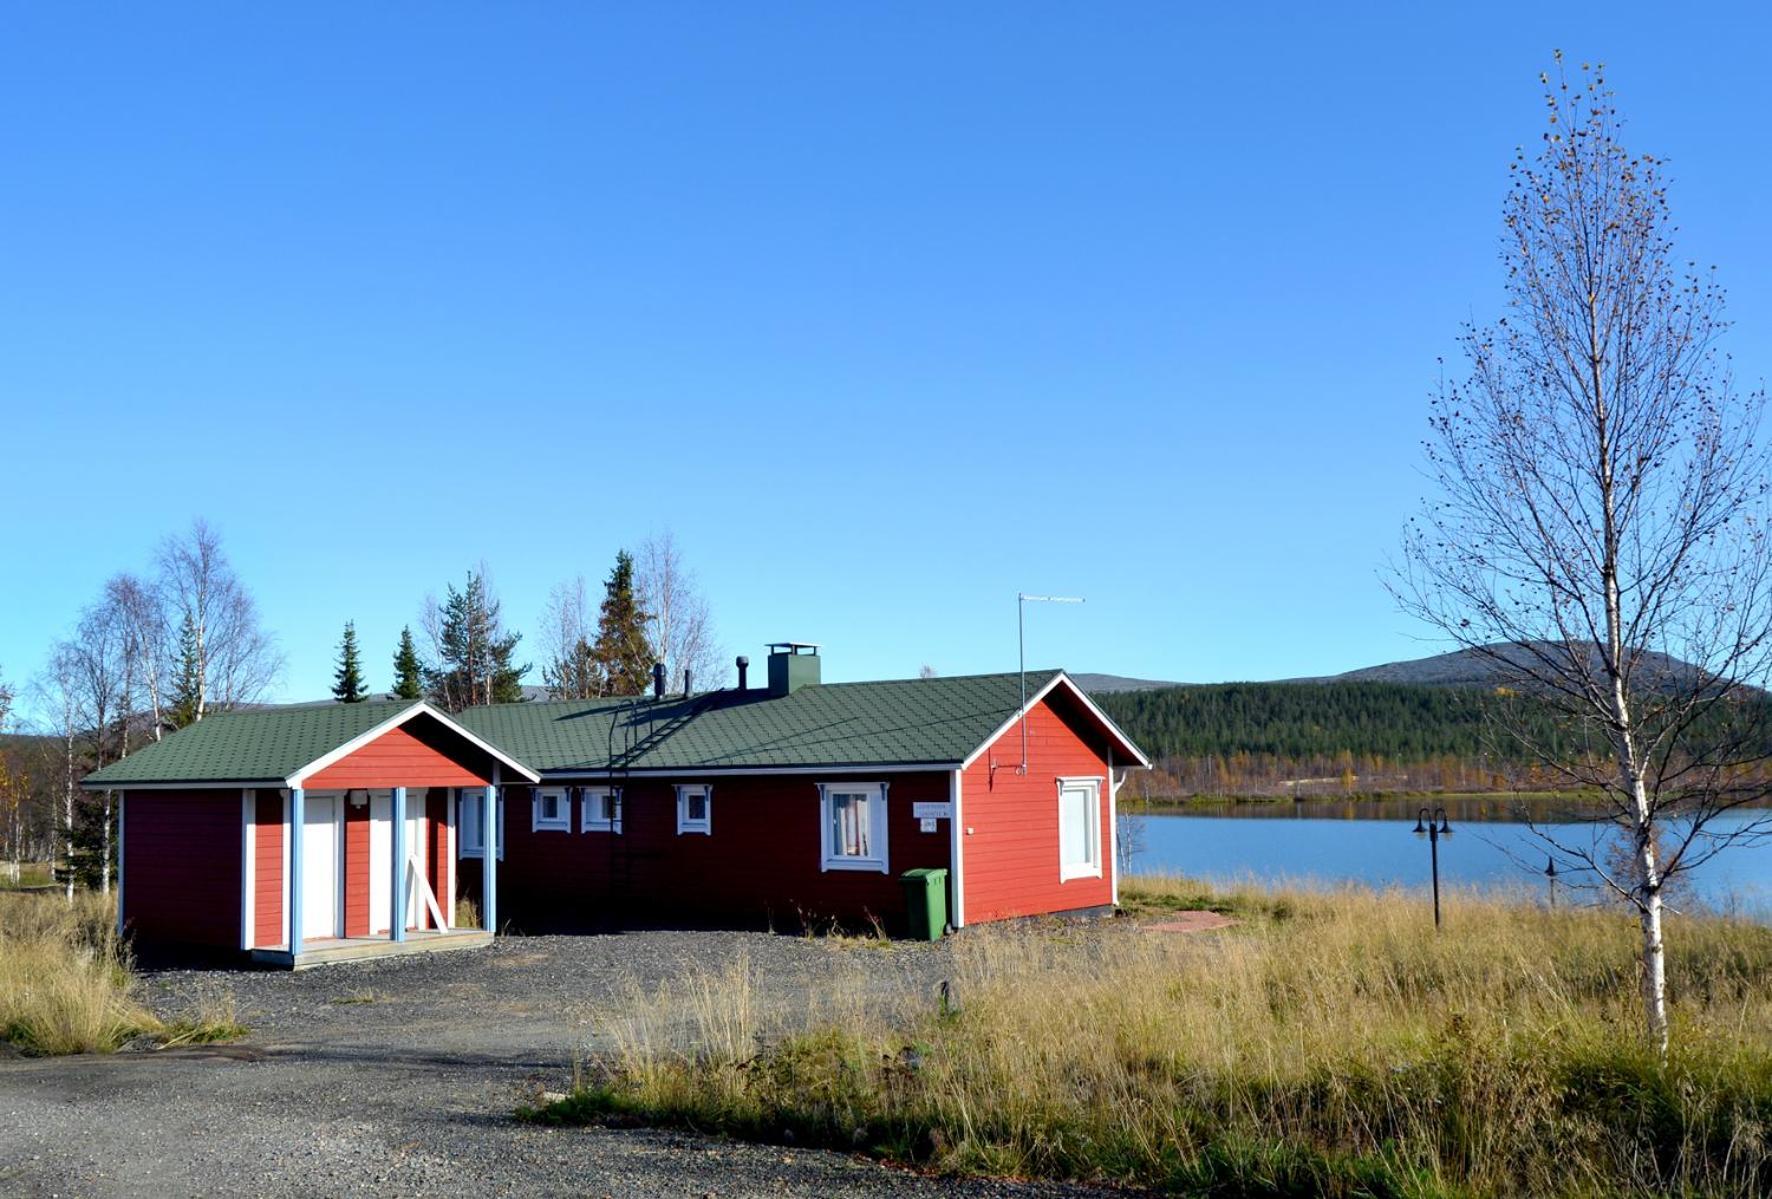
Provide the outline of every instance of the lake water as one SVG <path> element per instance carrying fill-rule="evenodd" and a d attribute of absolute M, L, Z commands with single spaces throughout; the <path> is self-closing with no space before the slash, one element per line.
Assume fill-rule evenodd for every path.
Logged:
<path fill-rule="evenodd" d="M 1129 873 L 1175 873 L 1217 882 L 1361 883 L 1378 887 L 1428 888 L 1430 881 L 1430 846 L 1412 833 L 1421 801 L 1290 802 L 1204 806 L 1129 818 L 1142 824 L 1142 847 L 1127 864 Z M 1545 897 L 1547 846 L 1530 829 L 1509 799 L 1458 797 L 1445 803 L 1453 834 L 1439 841 L 1442 886 L 1514 889 Z M 1772 919 L 1772 837 L 1729 849 L 1688 875 L 1684 891 L 1669 902 Z M 1615 845 L 1616 832 L 1571 815 L 1538 810 L 1533 817 L 1545 831 L 1570 846 Z M 1591 875 L 1573 873 L 1559 860 L 1559 901 L 1594 902 L 1600 898 Z M 1766 809 L 1744 809 L 1719 816 L 1712 829 L 1739 828 L 1772 818 Z"/>

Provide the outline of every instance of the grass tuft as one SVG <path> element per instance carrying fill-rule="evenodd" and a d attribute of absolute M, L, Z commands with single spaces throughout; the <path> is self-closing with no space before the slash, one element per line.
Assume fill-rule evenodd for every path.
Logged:
<path fill-rule="evenodd" d="M 109 897 L 81 892 L 70 901 L 57 894 L 0 894 L 0 1037 L 27 1053 L 50 1055 L 113 1051 L 134 1037 L 151 1036 L 162 1046 L 232 1039 L 245 1031 L 235 1017 L 232 994 L 219 991 L 202 999 L 189 1016 L 170 1023 L 160 1020 L 135 998 L 136 981 L 128 948 L 115 934 L 115 902 Z"/>
<path fill-rule="evenodd" d="M 1681 919 L 1669 929 L 1675 1051 L 1663 1067 L 1640 1042 L 1632 922 L 1615 911 L 1558 910 L 1461 893 L 1437 937 L 1423 900 L 1404 893 L 1216 890 L 1180 879 L 1128 880 L 1123 896 L 1134 910 L 1162 912 L 1197 906 L 1238 915 L 1237 925 L 1209 936 L 1165 935 L 1123 920 L 1079 930 L 1038 926 L 971 928 L 953 942 L 953 1003 L 927 998 L 886 1004 L 868 984 L 864 959 L 798 1013 L 761 1013 L 748 962 L 632 995 L 607 1026 L 615 1051 L 587 1066 L 568 1098 L 526 1113 L 540 1122 L 661 1123 L 753 1139 L 858 1150 L 951 1172 L 1107 1181 L 1213 1195 L 1754 1195 L 1772 1193 L 1772 929 L 1725 919 Z"/>

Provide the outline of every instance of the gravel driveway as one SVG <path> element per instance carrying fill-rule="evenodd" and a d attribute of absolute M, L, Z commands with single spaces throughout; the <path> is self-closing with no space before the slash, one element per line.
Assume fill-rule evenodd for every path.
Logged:
<path fill-rule="evenodd" d="M 730 932 L 646 932 L 612 936 L 503 938 L 487 949 L 338 965 L 300 973 L 169 972 L 147 976 L 144 995 L 163 1016 L 185 1011 L 205 988 L 231 989 L 250 1036 L 226 1046 L 71 1058 L 0 1060 L 0 1195 L 385 1194 L 788 1196 L 838 1195 L 1017 1196 L 1094 1194 L 1086 1188 L 930 1179 L 848 1155 L 739 1144 L 661 1131 L 537 1128 L 514 1121 L 512 1109 L 541 1090 L 566 1088 L 573 1058 L 598 1042 L 597 1013 L 622 999 L 631 980 L 648 989 L 693 970 L 749 961 L 761 980 L 757 1003 L 787 1019 L 839 978 L 863 983 L 870 1003 L 918 1002 L 932 996 L 947 963 L 947 946 L 898 943 L 882 948 L 837 941 Z"/>

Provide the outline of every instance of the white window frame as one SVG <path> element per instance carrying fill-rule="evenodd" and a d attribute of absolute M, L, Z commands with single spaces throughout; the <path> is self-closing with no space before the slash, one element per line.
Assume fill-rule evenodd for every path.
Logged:
<path fill-rule="evenodd" d="M 478 809 L 471 820 L 464 816 L 462 810 L 471 798 L 477 809 L 485 800 L 485 788 L 464 788 L 455 790 L 454 805 L 457 816 L 457 859 L 479 859 L 483 857 L 481 839 L 483 826 Z M 496 808 L 498 848 L 497 860 L 504 860 L 507 840 L 505 833 L 505 802 L 504 789 L 500 787 Z"/>
<path fill-rule="evenodd" d="M 1079 879 L 1104 877 L 1104 856 L 1102 842 L 1101 798 L 1102 778 L 1089 776 L 1085 777 L 1060 777 L 1056 779 L 1057 791 L 1059 878 L 1061 883 Z M 1066 792 L 1075 789 L 1085 790 L 1090 798 L 1088 823 L 1084 826 L 1089 853 L 1088 861 L 1067 862 L 1064 857 L 1064 808 Z"/>
<path fill-rule="evenodd" d="M 711 784 L 677 784 L 676 788 L 677 828 L 678 835 L 694 834 L 711 836 Z M 692 795 L 701 795 L 704 802 L 702 819 L 690 820 L 688 813 L 689 801 Z"/>
<path fill-rule="evenodd" d="M 580 829 L 581 833 L 604 832 L 619 834 L 622 830 L 622 791 L 620 787 L 610 786 L 588 786 L 580 789 L 581 818 Z M 612 815 L 607 819 L 594 813 L 599 812 L 605 799 L 610 800 Z"/>
<path fill-rule="evenodd" d="M 819 783 L 820 812 L 821 871 L 846 870 L 889 873 L 889 858 L 887 800 L 888 784 L 884 782 L 851 782 Z M 834 795 L 863 795 L 868 802 L 869 840 L 876 852 L 866 856 L 844 854 L 834 843 L 832 823 Z"/>
<path fill-rule="evenodd" d="M 532 832 L 547 831 L 571 832 L 572 823 L 571 792 L 566 787 L 538 787 L 532 791 Z M 546 799 L 556 800 L 555 816 L 551 817 L 543 816 L 543 806 Z"/>

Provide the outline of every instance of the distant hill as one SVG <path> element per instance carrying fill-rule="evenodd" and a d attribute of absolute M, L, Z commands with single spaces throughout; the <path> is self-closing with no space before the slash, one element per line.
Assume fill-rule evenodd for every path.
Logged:
<path fill-rule="evenodd" d="M 1282 680 L 1295 683 L 1379 682 L 1444 687 L 1489 687 L 1508 680 L 1512 672 L 1509 663 L 1529 663 L 1531 659 L 1529 651 L 1509 645 L 1494 645 L 1483 651 L 1467 649 L 1421 658 L 1362 668 L 1331 676 Z M 1644 662 L 1649 679 L 1677 680 L 1691 678 L 1698 668 L 1665 654 L 1649 653 Z M 1592 670 L 1599 674 L 1598 648 L 1589 650 Z M 1503 659 L 1498 663 L 1488 650 Z"/>
<path fill-rule="evenodd" d="M 1177 682 L 1142 679 L 1103 673 L 1081 673 L 1070 676 L 1074 682 L 1086 692 L 1093 694 L 1108 694 L 1154 690 L 1185 685 Z"/>
<path fill-rule="evenodd" d="M 1295 677 L 1268 681 L 1279 684 L 1384 683 L 1440 687 L 1493 687 L 1509 678 L 1509 668 L 1476 650 L 1466 649 L 1426 657 L 1359 668 L 1334 675 Z M 1172 687 L 1220 685 L 1151 680 L 1103 673 L 1080 673 L 1071 676 L 1085 691 L 1096 695 L 1157 690 Z M 1649 654 L 1646 661 L 1650 675 L 1673 679 L 1689 677 L 1696 668 L 1669 655 Z M 1527 652 L 1510 646 L 1494 647 L 1506 662 L 1523 661 Z M 1598 670 L 1597 651 L 1594 666 Z"/>

